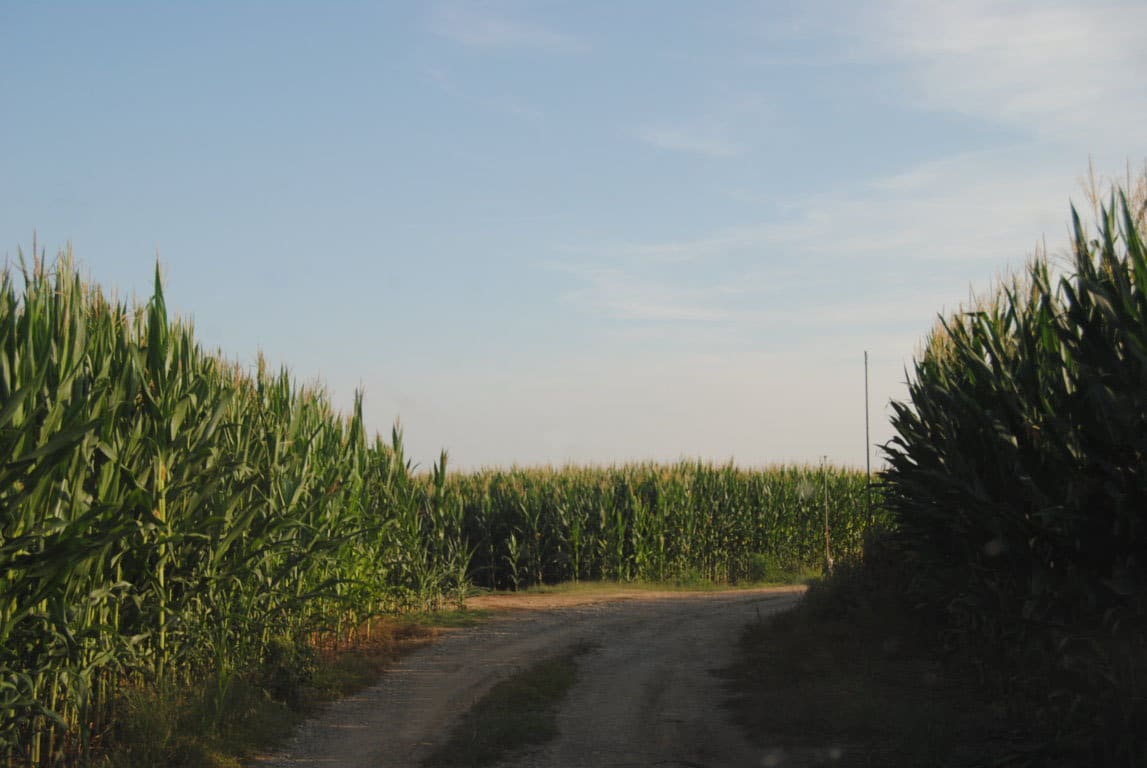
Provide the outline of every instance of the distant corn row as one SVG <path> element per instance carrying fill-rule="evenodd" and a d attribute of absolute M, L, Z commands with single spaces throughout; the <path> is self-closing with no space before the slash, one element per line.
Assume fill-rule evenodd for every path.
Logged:
<path fill-rule="evenodd" d="M 467 560 L 456 535 L 438 535 L 458 528 L 442 493 L 442 468 L 435 468 L 436 483 L 410 476 L 397 434 L 390 446 L 366 441 L 359 406 L 348 419 L 333 412 L 323 393 L 295 385 L 286 372 L 247 374 L 200 349 L 187 326 L 169 321 L 157 273 L 154 298 L 143 308 L 111 303 L 64 259 L 49 269 L 39 262 L 24 272 L 21 291 L 10 268 L 0 276 L 0 763 L 37 764 L 84 760 L 92 734 L 105 726 L 118 689 L 127 684 L 180 685 L 192 679 L 211 679 L 222 702 L 235 675 L 256 666 L 275 638 L 343 634 L 367 616 L 413 603 L 431 604 L 459 588 Z"/>
<path fill-rule="evenodd" d="M 500 588 L 585 579 L 668 581 L 707 580 L 724 583 L 760 579 L 824 564 L 826 499 L 833 556 L 857 551 L 867 522 L 866 487 L 864 473 L 833 467 L 798 466 L 753 470 L 684 461 L 675 465 L 639 464 L 599 468 L 489 470 L 450 478 L 448 485 L 463 504 L 463 532 L 472 553 L 470 572 L 473 583 Z"/>
<path fill-rule="evenodd" d="M 1054 280 L 1044 259 L 974 310 L 948 318 L 935 330 L 916 365 L 908 403 L 894 405 L 896 436 L 887 450 L 891 467 L 884 478 L 915 600 L 935 607 L 951 619 L 952 636 L 962 638 L 975 654 L 1003 654 L 1009 685 L 1022 687 L 1029 680 L 1052 690 L 1044 713 L 1079 751 L 1079 765 L 1140 765 L 1147 761 L 1147 451 L 1147 249 L 1144 244 L 1144 196 L 1137 203 L 1113 202 L 1099 212 L 1099 234 L 1091 239 L 1075 212 L 1072 275 Z"/>

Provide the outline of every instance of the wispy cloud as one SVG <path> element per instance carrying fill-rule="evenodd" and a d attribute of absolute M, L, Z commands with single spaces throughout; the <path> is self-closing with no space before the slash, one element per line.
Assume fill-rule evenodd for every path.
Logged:
<path fill-rule="evenodd" d="M 1063 233 L 1069 195 L 1079 191 L 1076 182 L 1087 157 L 1050 159 L 1047 151 L 1011 149 L 967 153 L 921 163 L 905 170 L 831 190 L 816 191 L 786 201 L 783 211 L 770 219 L 722 228 L 690 238 L 643 242 L 586 244 L 569 250 L 574 255 L 613 264 L 621 262 L 668 265 L 741 262 L 762 265 L 777 260 L 792 264 L 793 259 L 817 257 L 869 265 L 894 259 L 929 266 L 986 264 L 1023 256 L 1043 233 L 1054 239 Z"/>
<path fill-rule="evenodd" d="M 715 95 L 711 94 L 709 99 L 712 103 L 704 107 L 703 116 L 649 121 L 632 132 L 639 141 L 659 149 L 693 154 L 713 158 L 729 158 L 741 156 L 751 151 L 751 144 L 743 138 L 761 135 L 767 125 L 775 116 L 773 107 L 758 95 L 749 93 L 731 92 L 718 88 Z"/>
<path fill-rule="evenodd" d="M 570 264 L 554 266 L 576 277 L 583 284 L 565 294 L 565 301 L 579 310 L 621 321 L 702 322 L 713 322 L 727 319 L 731 314 L 714 299 L 713 290 L 701 291 L 678 285 L 627 269 Z"/>
<path fill-rule="evenodd" d="M 769 237 L 770 225 L 750 225 L 724 229 L 694 238 L 633 243 L 619 243 L 595 244 L 587 248 L 571 249 L 575 254 L 590 255 L 595 258 L 620 259 L 643 263 L 662 264 L 688 264 L 717 259 L 740 253 L 758 246 Z"/>
<path fill-rule="evenodd" d="M 689 153 L 715 158 L 730 158 L 746 153 L 746 147 L 724 135 L 722 130 L 713 126 L 698 126 L 661 124 L 643 128 L 637 131 L 637 138 L 647 144 L 659 149 Z"/>
<path fill-rule="evenodd" d="M 912 342 L 928 331 L 938 313 L 966 304 L 971 292 L 985 291 L 997 275 L 1022 268 L 1043 234 L 1053 249 L 1066 241 L 1067 200 L 1076 178 L 1065 162 L 1049 164 L 1045 154 L 984 152 L 950 157 L 838 191 L 817 193 L 793 201 L 785 216 L 669 242 L 587 244 L 568 253 L 577 265 L 559 267 L 574 279 L 565 302 L 579 311 L 611 320 L 619 327 L 663 328 L 670 335 L 685 327 L 709 328 L 714 335 L 734 335 L 740 341 L 765 338 L 800 344 L 832 338 L 869 339 L 897 338 L 903 354 L 911 354 Z"/>
<path fill-rule="evenodd" d="M 515 18 L 468 6 L 445 5 L 437 8 L 432 17 L 432 28 L 440 35 L 467 47 L 498 50 L 511 49 L 529 49 L 559 52 L 570 52 L 580 50 L 583 46 L 581 40 L 537 22 Z"/>
<path fill-rule="evenodd" d="M 915 98 L 929 107 L 956 111 L 1026 129 L 1031 135 L 1071 141 L 1141 141 L 1141 127 L 1147 118 L 1147 100 L 1142 99 L 1142 72 L 1147 70 L 1147 48 L 1142 43 L 1142 29 L 1147 26 L 1147 7 L 1140 3 L 1116 2 L 1080 4 L 1041 1 L 1000 3 L 987 0 L 954 0 L 942 4 L 902 1 L 866 9 L 855 28 L 868 51 L 906 62 L 905 76 L 915 87 Z"/>

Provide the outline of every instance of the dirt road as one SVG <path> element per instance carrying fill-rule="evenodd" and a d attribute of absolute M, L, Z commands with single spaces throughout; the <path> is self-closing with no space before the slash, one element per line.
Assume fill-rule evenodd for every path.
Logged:
<path fill-rule="evenodd" d="M 508 768 L 617 768 L 633 766 L 702 766 L 716 768 L 762 765 L 762 755 L 747 742 L 725 714 L 721 681 L 710 672 L 729 664 L 740 628 L 758 616 L 791 606 L 800 592 L 795 587 L 712 593 L 654 593 L 482 598 L 476 604 L 499 611 L 497 617 L 481 626 L 455 631 L 403 660 L 370 689 L 329 706 L 320 716 L 305 723 L 284 753 L 259 759 L 255 765 L 273 768 L 328 766 L 346 768 L 416 768 L 459 717 L 498 680 L 576 643 L 588 641 L 597 649 L 579 659 L 579 678 L 558 716 L 559 737 L 548 745 L 503 764 Z"/>

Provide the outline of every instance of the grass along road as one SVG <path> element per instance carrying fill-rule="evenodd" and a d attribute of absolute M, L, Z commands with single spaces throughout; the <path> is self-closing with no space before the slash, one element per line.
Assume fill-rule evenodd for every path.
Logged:
<path fill-rule="evenodd" d="M 513 751 L 548 742 L 558 734 L 555 714 L 578 677 L 578 659 L 593 649 L 587 644 L 576 646 L 544 660 L 498 683 L 464 715 L 449 737 L 424 764 L 424 768 L 476 768 L 495 764 Z"/>
<path fill-rule="evenodd" d="M 463 716 L 497 684 L 542 660 L 587 643 L 596 649 L 580 658 L 578 678 L 556 716 L 559 735 L 547 745 L 519 755 L 506 765 L 551 767 L 643 764 L 729 766 L 758 765 L 761 751 L 745 740 L 722 706 L 725 696 L 721 679 L 711 673 L 731 663 L 741 628 L 761 615 L 791 606 L 803 589 L 797 586 L 718 592 L 613 592 L 592 597 L 587 593 L 545 594 L 495 605 L 499 598 L 479 598 L 482 609 L 501 610 L 485 624 L 448 633 L 435 643 L 408 656 L 384 675 L 377 685 L 331 705 L 321 715 L 305 723 L 282 752 L 260 758 L 252 764 L 272 768 L 301 768 L 320 765 L 381 768 L 417 766 L 428 759 L 462 720 Z"/>

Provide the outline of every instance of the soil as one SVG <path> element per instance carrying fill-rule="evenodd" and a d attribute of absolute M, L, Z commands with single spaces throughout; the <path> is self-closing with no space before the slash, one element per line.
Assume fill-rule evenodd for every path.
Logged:
<path fill-rule="evenodd" d="M 622 592 L 488 596 L 470 600 L 468 606 L 495 611 L 495 617 L 479 626 L 451 631 L 387 671 L 376 686 L 327 706 L 319 716 L 305 722 L 282 753 L 259 758 L 252 764 L 266 768 L 337 766 L 344 768 L 414 768 L 447 736 L 459 717 L 497 682 L 536 661 L 588 641 L 596 650 L 579 658 L 579 677 L 558 715 L 559 736 L 549 744 L 499 764 L 508 768 L 568 768 L 640 766 L 701 766 L 719 768 L 770 764 L 769 756 L 750 743 L 728 717 L 722 680 L 713 672 L 731 665 L 741 628 L 763 615 L 790 607 L 800 595 L 800 586 L 717 592 Z"/>

